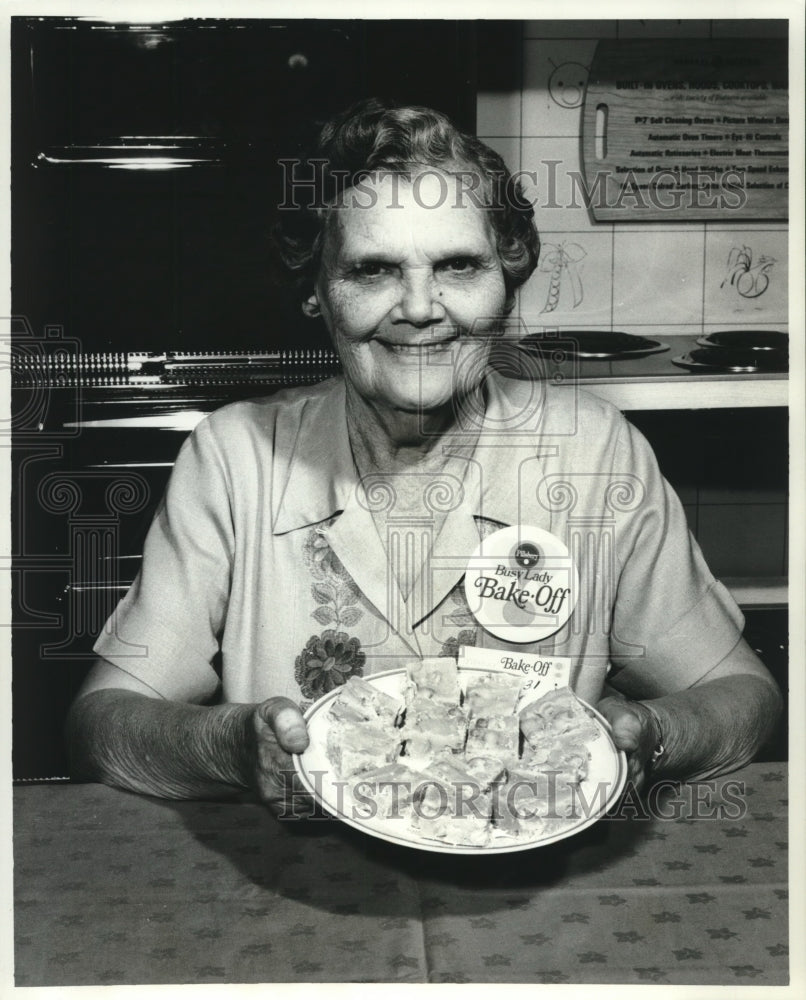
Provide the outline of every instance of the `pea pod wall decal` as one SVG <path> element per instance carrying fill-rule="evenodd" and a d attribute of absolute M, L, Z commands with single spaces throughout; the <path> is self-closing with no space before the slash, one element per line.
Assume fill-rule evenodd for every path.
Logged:
<path fill-rule="evenodd" d="M 578 243 L 566 243 L 556 244 L 546 243 L 539 267 L 540 271 L 550 271 L 548 295 L 541 313 L 554 312 L 559 304 L 563 275 L 567 276 L 573 304 L 571 308 L 575 309 L 582 303 L 584 296 L 582 283 L 577 264 L 586 256 L 586 252 Z"/>

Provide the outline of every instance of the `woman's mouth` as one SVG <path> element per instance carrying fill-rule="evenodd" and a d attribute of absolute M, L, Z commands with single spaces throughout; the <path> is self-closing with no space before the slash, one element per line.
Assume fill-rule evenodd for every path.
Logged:
<path fill-rule="evenodd" d="M 458 338 L 458 334 L 445 337 L 424 339 L 417 341 L 395 341 L 386 339 L 376 338 L 376 342 L 392 353 L 405 356 L 419 356 L 440 353 L 450 350 L 451 346 Z"/>

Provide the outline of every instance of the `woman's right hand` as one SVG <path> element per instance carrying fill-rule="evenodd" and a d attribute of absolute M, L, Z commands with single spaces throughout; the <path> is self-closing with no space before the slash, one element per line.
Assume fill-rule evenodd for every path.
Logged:
<path fill-rule="evenodd" d="M 309 744 L 305 722 L 295 702 L 276 696 L 258 704 L 234 703 L 209 705 L 158 697 L 153 688 L 101 657 L 89 673 L 70 710 L 67 731 L 72 760 L 72 776 L 79 780 L 99 781 L 139 793 L 174 799 L 229 799 L 246 795 L 265 803 L 282 817 L 299 817 L 311 814 L 313 802 L 295 775 L 290 754 L 303 752 Z M 199 700 L 210 692 L 198 691 Z"/>
<path fill-rule="evenodd" d="M 313 801 L 303 788 L 294 770 L 290 754 L 301 754 L 308 746 L 309 738 L 303 717 L 295 702 L 283 697 L 272 697 L 255 706 L 247 722 L 247 741 L 250 752 L 251 784 L 259 800 L 268 805 L 280 818 L 300 818 L 310 815 L 313 809 Z"/>

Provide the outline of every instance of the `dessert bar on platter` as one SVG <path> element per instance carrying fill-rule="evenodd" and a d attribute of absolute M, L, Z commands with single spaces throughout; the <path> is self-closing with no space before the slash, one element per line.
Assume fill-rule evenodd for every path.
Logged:
<path fill-rule="evenodd" d="M 568 686 L 552 690 L 518 710 L 522 687 L 518 678 L 495 672 L 460 671 L 454 658 L 440 657 L 409 662 L 399 698 L 390 695 L 363 678 L 351 676 L 333 701 L 328 711 L 327 759 L 356 799 L 369 804 L 382 819 L 399 821 L 421 838 L 452 844 L 482 847 L 509 839 L 530 841 L 576 824 L 586 803 L 578 788 L 588 772 L 592 744 L 602 736 L 602 726 Z"/>

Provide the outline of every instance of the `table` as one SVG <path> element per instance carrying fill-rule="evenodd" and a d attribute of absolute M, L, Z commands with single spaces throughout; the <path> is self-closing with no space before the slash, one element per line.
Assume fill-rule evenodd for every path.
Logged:
<path fill-rule="evenodd" d="M 20 986 L 290 982 L 498 982 L 503 983 L 786 984 L 788 980 L 787 887 L 787 765 L 763 762 L 712 782 L 662 789 L 651 809 L 628 797 L 614 815 L 563 842 L 527 852 L 483 858 L 431 854 L 388 844 L 328 819 L 281 823 L 257 804 L 161 801 L 94 785 L 30 785 L 14 789 L 16 985 Z"/>

